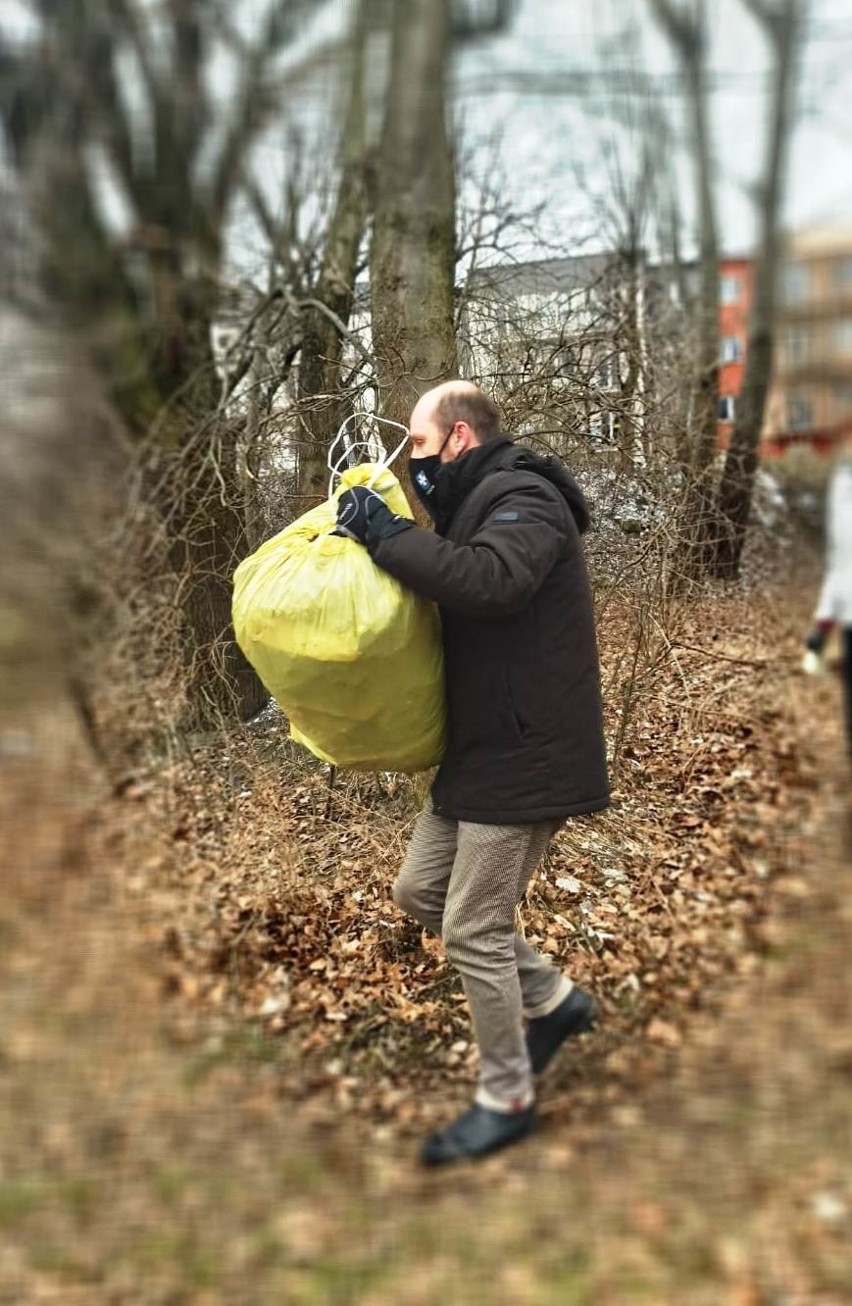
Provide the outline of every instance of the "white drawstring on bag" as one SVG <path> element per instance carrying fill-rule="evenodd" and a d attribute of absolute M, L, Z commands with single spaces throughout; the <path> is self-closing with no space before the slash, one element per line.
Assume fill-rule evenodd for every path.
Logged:
<path fill-rule="evenodd" d="M 374 439 L 350 440 L 347 428 L 349 423 L 364 419 L 401 430 L 405 433 L 399 445 L 389 454 L 383 453 L 376 462 L 376 469 L 368 483 L 368 488 L 372 488 L 373 483 L 381 471 L 391 466 L 402 450 L 409 438 L 408 429 L 401 423 L 369 413 L 353 413 L 343 420 L 334 441 L 330 445 L 327 458 L 327 466 L 330 472 L 328 497 L 332 498 L 344 464 L 353 465 L 350 461 L 352 454 L 358 450 L 365 450 L 370 457 L 374 454 L 376 445 Z M 343 451 L 335 456 L 335 450 L 342 442 Z"/>

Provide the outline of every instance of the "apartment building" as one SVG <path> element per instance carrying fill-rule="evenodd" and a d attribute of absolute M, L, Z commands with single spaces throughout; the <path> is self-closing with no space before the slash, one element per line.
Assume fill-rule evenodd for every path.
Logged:
<path fill-rule="evenodd" d="M 725 257 L 720 263 L 718 296 L 719 312 L 718 419 L 717 426 L 719 448 L 726 448 L 732 432 L 736 414 L 736 404 L 743 385 L 748 334 L 748 323 L 752 305 L 754 284 L 754 267 L 752 259 L 741 257 Z"/>
<path fill-rule="evenodd" d="M 768 395 L 761 447 L 764 456 L 780 456 L 793 446 L 805 444 L 819 451 L 830 451 L 843 433 L 852 428 L 852 230 L 816 229 L 791 236 L 780 271 L 772 386 Z M 751 259 L 726 257 L 720 264 L 719 301 L 719 446 L 726 448 L 732 430 L 745 370 L 748 323 L 754 293 L 754 265 Z"/>
<path fill-rule="evenodd" d="M 558 400 L 562 420 L 577 434 L 584 434 L 593 444 L 610 445 L 628 419 L 635 438 L 641 430 L 641 388 L 644 378 L 636 364 L 644 346 L 643 328 L 648 280 L 644 255 L 631 262 L 615 251 L 481 267 L 470 273 L 460 291 L 460 364 L 463 375 L 476 375 L 487 389 L 523 393 L 534 409 L 538 389 L 544 387 Z"/>
<path fill-rule="evenodd" d="M 819 450 L 830 450 L 844 433 L 852 429 L 852 230 L 822 228 L 799 233 L 791 237 L 781 272 L 773 385 L 768 401 L 763 441 L 767 453 L 782 453 L 793 445 L 806 443 Z"/>

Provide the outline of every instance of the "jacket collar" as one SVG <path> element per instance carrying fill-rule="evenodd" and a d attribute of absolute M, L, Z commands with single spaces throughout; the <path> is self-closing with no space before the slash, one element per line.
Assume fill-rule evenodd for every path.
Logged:
<path fill-rule="evenodd" d="M 514 442 L 507 436 L 500 436 L 474 447 L 450 463 L 445 463 L 441 469 L 439 499 L 435 519 L 435 526 L 439 533 L 443 533 L 466 497 L 483 478 L 504 464 L 505 451 L 514 447 Z"/>

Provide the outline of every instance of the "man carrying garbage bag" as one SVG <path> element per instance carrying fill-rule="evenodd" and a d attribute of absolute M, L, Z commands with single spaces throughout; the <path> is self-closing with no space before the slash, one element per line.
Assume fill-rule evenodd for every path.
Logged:
<path fill-rule="evenodd" d="M 582 492 L 556 458 L 541 458 L 504 435 L 498 408 L 476 385 L 454 380 L 432 389 L 417 402 L 410 421 L 411 481 L 435 524 L 434 533 L 394 515 L 369 487 L 353 487 L 338 500 L 338 530 L 366 546 L 377 565 L 440 607 L 443 631 L 448 717 L 448 746 L 394 889 L 394 902 L 443 939 L 447 956 L 461 974 L 480 1055 L 479 1082 L 473 1107 L 424 1143 L 421 1159 L 433 1165 L 484 1155 L 525 1137 L 535 1125 L 534 1076 L 542 1072 L 565 1039 L 592 1026 L 596 1004 L 515 932 L 515 910 L 551 837 L 568 817 L 606 808 L 609 798 L 592 602 L 580 538 L 590 520 Z"/>

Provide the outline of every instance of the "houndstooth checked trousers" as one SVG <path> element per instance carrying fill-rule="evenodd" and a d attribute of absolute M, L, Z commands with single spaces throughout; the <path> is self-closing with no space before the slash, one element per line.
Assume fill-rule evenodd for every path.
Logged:
<path fill-rule="evenodd" d="M 483 1106 L 505 1111 L 526 1107 L 534 1097 L 522 1019 L 547 1015 L 570 992 L 571 983 L 515 931 L 515 910 L 548 843 L 561 822 L 509 825 L 491 825 L 452 820 L 435 813 L 430 798 L 416 823 L 407 855 L 392 894 L 397 905 L 443 939 L 447 956 L 460 973 L 470 1010 L 480 1057 L 480 1072 L 476 1100 Z"/>

